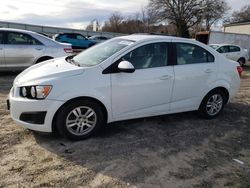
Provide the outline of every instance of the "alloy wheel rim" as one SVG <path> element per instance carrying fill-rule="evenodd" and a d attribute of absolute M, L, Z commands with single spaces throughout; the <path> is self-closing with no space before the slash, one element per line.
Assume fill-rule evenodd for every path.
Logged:
<path fill-rule="evenodd" d="M 73 109 L 68 115 L 66 119 L 66 126 L 69 132 L 77 136 L 81 136 L 86 134 L 93 130 L 96 125 L 97 120 L 97 116 L 95 112 L 92 108 L 85 106 L 81 106 Z"/>
<path fill-rule="evenodd" d="M 211 116 L 217 115 L 221 110 L 223 105 L 223 99 L 221 95 L 219 94 L 215 94 L 213 95 L 209 98 L 209 99 L 207 103 L 206 108 L 207 113 Z"/>

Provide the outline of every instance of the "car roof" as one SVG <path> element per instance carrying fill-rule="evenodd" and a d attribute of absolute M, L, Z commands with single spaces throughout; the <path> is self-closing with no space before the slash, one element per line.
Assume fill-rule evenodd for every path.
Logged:
<path fill-rule="evenodd" d="M 134 34 L 132 35 L 117 37 L 119 38 L 128 40 L 137 41 L 135 42 L 140 41 L 156 40 L 158 39 L 161 40 L 159 39 L 166 40 L 175 40 L 182 39 L 184 41 L 190 41 L 190 39 L 183 38 L 171 36 L 158 35 L 138 34 Z"/>
<path fill-rule="evenodd" d="M 39 34 L 39 33 L 31 31 L 19 29 L 9 28 L 0 28 L 0 31 L 8 31 L 17 32 L 28 33 L 35 34 Z"/>

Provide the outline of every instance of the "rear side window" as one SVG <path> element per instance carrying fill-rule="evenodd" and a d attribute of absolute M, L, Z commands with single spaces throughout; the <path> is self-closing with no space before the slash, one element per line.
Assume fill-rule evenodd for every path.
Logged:
<path fill-rule="evenodd" d="M 236 52 L 240 51 L 240 48 L 236 46 L 229 46 L 230 53 L 231 52 Z"/>
<path fill-rule="evenodd" d="M 141 69 L 158 67 L 162 67 L 167 65 L 168 51 L 168 43 L 162 43 L 154 43 L 145 45 L 138 48 L 132 51 L 125 55 L 122 59 L 128 61 L 132 63 L 136 70 L 137 69 Z"/>
<path fill-rule="evenodd" d="M 7 44 L 20 45 L 41 45 L 43 44 L 29 35 L 22 33 L 13 32 L 9 32 L 7 38 Z"/>
<path fill-rule="evenodd" d="M 0 44 L 3 44 L 3 32 L 0 32 Z"/>
<path fill-rule="evenodd" d="M 196 45 L 187 43 L 176 43 L 177 62 L 177 65 L 194 64 L 201 63 L 205 63 L 214 62 L 214 57 L 211 53 L 204 49 Z"/>
<path fill-rule="evenodd" d="M 216 50 L 220 53 L 228 53 L 229 51 L 229 46 L 223 46 L 218 49 Z"/>

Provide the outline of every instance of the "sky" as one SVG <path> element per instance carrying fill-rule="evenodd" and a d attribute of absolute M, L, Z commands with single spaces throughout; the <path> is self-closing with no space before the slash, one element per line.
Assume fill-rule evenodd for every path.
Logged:
<path fill-rule="evenodd" d="M 23 23 L 52 26 L 67 27 L 80 29 L 84 29 L 90 22 L 91 20 L 96 19 L 101 23 L 108 19 L 111 14 L 116 11 L 120 12 L 126 16 L 132 15 L 148 4 L 148 0 L 82 0 L 1 0 L 0 13 L 0 21 L 7 21 Z M 231 11 L 239 10 L 243 5 L 250 4 L 250 0 L 226 0 L 230 7 L 232 8 Z"/>

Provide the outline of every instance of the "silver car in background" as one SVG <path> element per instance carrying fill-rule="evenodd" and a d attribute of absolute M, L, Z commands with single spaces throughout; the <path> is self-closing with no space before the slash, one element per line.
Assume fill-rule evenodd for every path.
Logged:
<path fill-rule="evenodd" d="M 0 70 L 22 70 L 34 64 L 47 60 L 54 58 L 72 55 L 73 51 L 71 45 L 72 44 L 61 43 L 54 41 L 51 39 L 40 34 L 33 32 L 24 30 L 5 28 L 0 28 Z"/>

